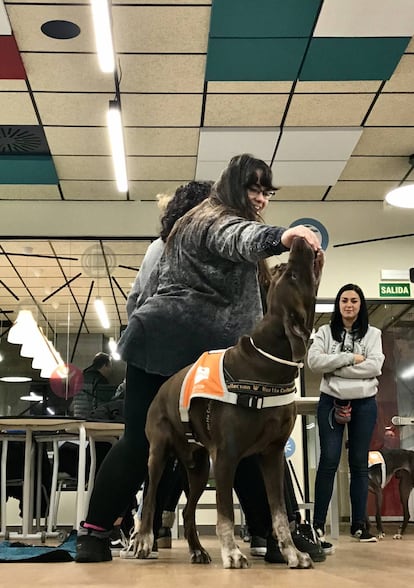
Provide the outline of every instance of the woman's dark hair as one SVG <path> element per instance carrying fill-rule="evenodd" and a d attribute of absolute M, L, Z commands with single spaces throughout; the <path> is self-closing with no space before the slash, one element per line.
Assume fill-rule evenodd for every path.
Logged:
<path fill-rule="evenodd" d="M 176 221 L 182 217 L 186 213 L 204 200 L 209 196 L 213 185 L 212 181 L 191 181 L 177 188 L 174 195 L 169 202 L 161 219 L 161 226 L 160 237 L 165 243 Z"/>
<path fill-rule="evenodd" d="M 341 287 L 337 294 L 334 305 L 334 309 L 331 318 L 330 325 L 333 338 L 338 342 L 342 342 L 344 327 L 342 317 L 339 306 L 340 299 L 344 291 L 353 291 L 357 293 L 360 299 L 360 309 L 357 317 L 352 326 L 352 332 L 354 339 L 361 339 L 366 333 L 368 329 L 368 313 L 366 301 L 363 292 L 359 286 L 355 284 L 346 284 Z"/>
<path fill-rule="evenodd" d="M 88 369 L 92 368 L 98 370 L 105 366 L 110 365 L 111 363 L 111 357 L 106 353 L 102 352 L 98 352 L 95 356 L 93 360 L 92 364 Z"/>
<path fill-rule="evenodd" d="M 242 154 L 233 157 L 215 184 L 211 199 L 233 211 L 238 215 L 250 220 L 257 220 L 257 213 L 252 203 L 248 197 L 248 187 L 256 185 L 260 185 L 266 190 L 272 191 L 276 190 L 272 182 L 272 170 L 264 161 L 256 158 L 249 154 Z"/>

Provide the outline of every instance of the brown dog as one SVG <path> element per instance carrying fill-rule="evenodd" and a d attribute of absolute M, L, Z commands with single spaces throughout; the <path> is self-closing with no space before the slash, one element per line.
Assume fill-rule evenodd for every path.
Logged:
<path fill-rule="evenodd" d="M 287 262 L 277 267 L 272 278 L 267 298 L 268 311 L 250 337 L 244 335 L 235 346 L 226 350 L 224 356 L 224 372 L 231 375 L 231 382 L 254 382 L 250 392 L 239 392 L 240 403 L 236 405 L 203 398 L 194 398 L 189 409 L 190 424 L 197 443 L 189 442 L 179 413 L 179 403 L 181 386 L 191 366 L 182 370 L 170 378 L 160 389 L 149 410 L 146 431 L 150 444 L 148 491 L 144 503 L 142 520 L 134 551 L 137 558 L 146 558 L 150 554 L 154 539 L 152 529 L 156 490 L 167 457 L 172 450 L 186 467 L 189 484 L 189 496 L 183 514 L 185 534 L 188 541 L 192 563 L 210 563 L 210 557 L 200 543 L 196 528 L 195 517 L 196 506 L 207 482 L 211 457 L 216 483 L 217 520 L 217 534 L 220 540 L 224 568 L 247 568 L 249 563 L 236 544 L 234 536 L 234 516 L 232 496 L 233 479 L 238 462 L 245 456 L 259 454 L 271 512 L 274 534 L 278 539 L 280 549 L 290 568 L 312 568 L 310 555 L 299 552 L 292 542 L 284 503 L 283 484 L 284 469 L 283 460 L 284 448 L 296 420 L 296 406 L 292 396 L 299 363 L 304 358 L 313 325 L 316 296 L 323 265 L 323 252 L 315 253 L 303 238 L 295 238 Z M 269 400 L 269 388 L 275 397 L 290 392 L 290 403 L 269 408 L 255 408 Z M 263 394 L 256 395 L 255 387 L 260 389 Z"/>
<path fill-rule="evenodd" d="M 369 490 L 375 495 L 376 515 L 376 524 L 379 538 L 382 539 L 385 535 L 382 524 L 381 514 L 382 498 L 382 488 L 386 486 L 394 475 L 399 481 L 399 491 L 400 499 L 403 509 L 403 521 L 400 526 L 399 532 L 392 537 L 395 539 L 401 539 L 407 527 L 410 517 L 408 505 L 408 501 L 411 490 L 414 488 L 414 451 L 402 449 L 388 449 L 384 448 L 379 451 L 383 456 L 385 467 L 385 479 L 383 480 L 381 465 L 377 464 L 371 466 L 368 471 L 369 485 Z M 369 521 L 367 516 L 368 527 L 369 529 Z"/>

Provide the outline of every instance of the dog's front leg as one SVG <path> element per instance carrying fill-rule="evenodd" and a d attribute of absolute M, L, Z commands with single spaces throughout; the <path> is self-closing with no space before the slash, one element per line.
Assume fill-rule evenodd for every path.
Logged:
<path fill-rule="evenodd" d="M 217 526 L 216 531 L 221 544 L 221 553 L 224 568 L 249 568 L 249 562 L 239 549 L 235 541 L 234 532 L 234 519 L 233 496 L 232 491 L 236 464 L 223 451 L 217 451 L 213 463 L 216 485 Z"/>
<path fill-rule="evenodd" d="M 134 540 L 134 555 L 139 559 L 143 559 L 148 558 L 152 550 L 154 541 L 153 524 L 156 501 L 156 494 L 160 479 L 166 463 L 166 448 L 161 442 L 156 444 L 155 440 L 150 446 L 150 452 L 148 464 L 148 472 L 149 476 L 147 492 L 143 502 L 142 517 L 139 531 Z"/>
<path fill-rule="evenodd" d="M 290 568 L 309 568 L 313 567 L 312 561 L 309 554 L 298 551 L 293 543 L 288 522 L 284 497 L 284 465 L 283 458 L 285 448 L 273 445 L 266 454 L 260 455 L 260 462 L 265 483 L 268 500 L 272 518 L 273 533 L 277 537 L 280 550 L 287 563 Z"/>

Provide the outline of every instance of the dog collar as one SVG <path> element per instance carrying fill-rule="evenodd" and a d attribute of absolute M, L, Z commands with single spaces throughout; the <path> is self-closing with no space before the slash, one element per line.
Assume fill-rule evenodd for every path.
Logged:
<path fill-rule="evenodd" d="M 283 364 L 300 368 L 304 368 L 304 364 L 301 362 L 295 362 L 279 358 L 268 353 L 256 346 L 251 336 L 250 338 L 250 342 L 254 349 L 260 353 L 262 355 L 275 362 Z"/>

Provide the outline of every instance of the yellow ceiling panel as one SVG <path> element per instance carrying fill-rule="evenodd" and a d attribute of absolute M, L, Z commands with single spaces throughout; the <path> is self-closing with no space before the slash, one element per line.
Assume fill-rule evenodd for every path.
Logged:
<path fill-rule="evenodd" d="M 279 95 L 271 94 L 249 95 L 251 94 L 237 95 L 208 94 L 206 104 L 204 126 L 241 127 L 279 126 L 281 121 L 288 96 L 283 94 Z"/>
<path fill-rule="evenodd" d="M 295 94 L 292 99 L 286 121 L 286 126 L 359 126 L 361 123 L 374 97 L 372 94 L 315 94 L 311 95 L 299 94 Z"/>
<path fill-rule="evenodd" d="M 135 128 L 127 127 L 124 132 L 126 147 L 126 152 L 130 155 L 192 155 L 196 157 L 197 153 L 199 134 L 199 128 Z"/>
<path fill-rule="evenodd" d="M 345 167 L 340 178 L 342 180 L 399 180 L 409 168 L 407 158 L 397 157 L 351 157 Z"/>

